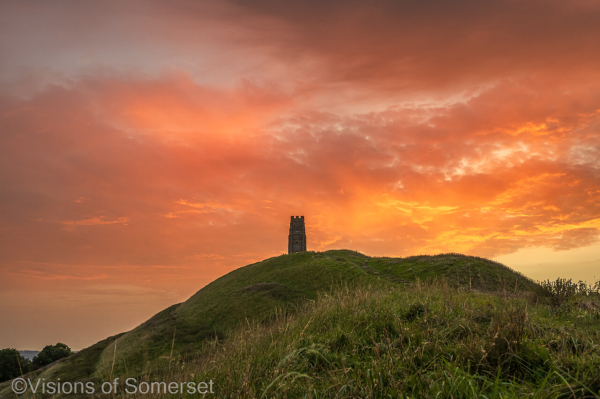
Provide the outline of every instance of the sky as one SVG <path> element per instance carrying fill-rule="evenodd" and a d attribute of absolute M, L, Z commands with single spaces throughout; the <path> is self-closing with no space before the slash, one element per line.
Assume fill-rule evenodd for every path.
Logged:
<path fill-rule="evenodd" d="M 94 1 L 0 1 L 0 342 L 0 348 L 35 349 L 61 341 L 77 350 L 134 327 L 167 306 L 184 301 L 209 282 L 241 266 L 286 253 L 290 215 L 305 215 L 309 251 L 350 248 L 372 256 L 404 256 L 456 252 L 496 259 L 538 281 L 562 277 L 593 282 L 600 278 L 600 3 L 595 0 L 459 1 L 252 0 Z"/>

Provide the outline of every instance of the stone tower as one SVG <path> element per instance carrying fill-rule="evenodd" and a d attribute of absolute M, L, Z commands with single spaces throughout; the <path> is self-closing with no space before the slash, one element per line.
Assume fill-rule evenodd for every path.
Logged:
<path fill-rule="evenodd" d="M 291 219 L 289 235 L 288 240 L 288 253 L 302 252 L 306 252 L 306 238 L 305 229 L 304 216 L 292 216 Z"/>

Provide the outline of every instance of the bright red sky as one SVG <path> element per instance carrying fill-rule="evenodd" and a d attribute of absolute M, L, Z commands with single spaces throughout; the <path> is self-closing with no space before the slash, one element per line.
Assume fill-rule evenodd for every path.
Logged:
<path fill-rule="evenodd" d="M 290 215 L 305 215 L 309 250 L 352 249 L 374 256 L 405 256 L 424 253 L 459 252 L 498 259 L 536 279 L 564 277 L 591 281 L 600 278 L 600 28 L 600 3 L 594 0 L 470 1 L 193 1 L 5 1 L 0 4 L 0 316 L 0 348 L 36 349 L 61 341 L 78 350 L 112 334 L 130 329 L 170 304 L 185 300 L 204 285 L 237 267 L 286 252 Z"/>

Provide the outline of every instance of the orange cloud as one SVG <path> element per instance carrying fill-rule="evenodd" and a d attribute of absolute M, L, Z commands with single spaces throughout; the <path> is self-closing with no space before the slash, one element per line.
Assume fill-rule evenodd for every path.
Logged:
<path fill-rule="evenodd" d="M 99 103 L 99 110 L 116 126 L 141 132 L 163 135 L 167 138 L 178 140 L 186 133 L 195 135 L 202 134 L 218 135 L 248 132 L 262 125 L 275 113 L 280 113 L 293 104 L 293 99 L 277 87 L 262 87 L 243 81 L 234 89 L 213 88 L 195 84 L 189 74 L 171 74 L 162 80 L 149 79 L 145 80 L 136 79 L 132 81 L 108 80 L 90 83 L 86 90 L 91 90 Z M 188 140 L 195 137 L 186 136 Z"/>
<path fill-rule="evenodd" d="M 344 244 L 382 253 L 405 254 L 416 251 L 441 251 L 457 249 L 489 256 L 515 250 L 519 245 L 489 245 L 526 236 L 522 244 L 559 246 L 557 235 L 581 228 L 583 233 L 568 238 L 572 244 L 579 236 L 585 244 L 594 233 L 598 216 L 596 160 L 599 139 L 593 133 L 598 125 L 598 98 L 594 92 L 575 90 L 568 96 L 530 82 L 499 84 L 462 104 L 392 107 L 380 112 L 342 116 L 299 109 L 286 118 L 286 113 L 232 139 L 218 128 L 190 136 L 188 131 L 165 138 L 163 123 L 120 126 L 123 116 L 113 105 L 98 110 L 98 98 L 120 98 L 120 93 L 179 84 L 168 76 L 160 82 L 127 82 L 116 83 L 84 82 L 70 90 L 53 88 L 27 101 L 4 100 L 2 121 L 8 129 L 18 129 L 22 135 L 5 135 L 6 165 L 28 164 L 3 181 L 11 194 L 5 207 L 24 220 L 63 220 L 62 226 L 121 225 L 119 232 L 80 231 L 81 256 L 96 259 L 103 246 L 114 245 L 110 262 L 180 263 L 197 255 L 194 242 L 205 242 L 199 253 L 220 253 L 214 249 L 222 248 L 221 256 L 255 252 L 249 249 L 278 241 L 264 237 L 284 233 L 288 214 L 305 214 L 317 222 L 312 228 L 315 248 L 324 249 Z M 42 247 L 56 247 L 51 225 L 32 223 Z M 261 245 L 247 240 L 232 253 L 226 242 L 246 234 L 249 229 L 265 232 L 256 236 Z M 509 107 L 510 119 L 500 118 L 494 108 L 500 98 L 503 108 Z M 19 198 L 22 184 L 35 187 L 36 196 Z M 249 102 L 239 112 L 252 113 L 256 105 Z M 411 231 L 411 240 L 398 245 L 397 240 L 406 240 L 403 230 Z M 544 93 L 542 104 L 537 103 L 531 93 Z M 20 252 L 21 244 L 8 251 L 18 258 Z M 121 235 L 135 238 L 125 248 Z M 106 209 L 106 215 L 90 217 L 97 209 Z M 547 134 L 540 135 L 540 130 L 538 120 L 543 120 Z M 574 109 L 573 98 L 588 98 Z M 383 235 L 376 244 L 367 235 Z M 202 88 L 188 87 L 188 92 L 203 92 Z M 48 198 L 41 207 L 34 198 Z M 88 241 L 94 250 L 82 250 Z M 70 240 L 58 245 L 68 249 Z M 73 204 L 72 198 L 86 198 Z"/>

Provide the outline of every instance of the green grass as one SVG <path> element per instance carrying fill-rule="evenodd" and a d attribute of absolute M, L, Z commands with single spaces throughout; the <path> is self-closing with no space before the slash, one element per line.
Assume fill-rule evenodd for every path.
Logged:
<path fill-rule="evenodd" d="M 332 284 L 341 281 L 352 282 L 371 281 L 375 278 L 355 264 L 356 260 L 363 260 L 365 256 L 349 251 L 337 251 L 329 253 L 302 253 L 276 257 L 235 270 L 209 284 L 185 302 L 166 309 L 119 339 L 114 370 L 118 373 L 138 374 L 154 369 L 167 367 L 172 359 L 170 355 L 172 345 L 176 354 L 190 355 L 198 350 L 206 340 L 216 337 L 223 338 L 228 330 L 246 320 L 259 321 L 268 319 L 276 307 L 294 306 L 317 297 L 317 293 L 331 288 Z M 112 366 L 114 351 L 107 347 L 100 360 L 97 377 L 104 377 Z"/>
<path fill-rule="evenodd" d="M 270 323 L 248 323 L 240 327 L 225 341 L 216 340 L 198 352 L 194 361 L 177 361 L 170 372 L 151 373 L 142 378 L 152 381 L 215 381 L 217 398 L 467 398 L 532 398 L 600 397 L 600 305 L 587 309 L 573 305 L 556 314 L 547 304 L 531 304 L 532 297 L 501 296 L 456 289 L 443 280 L 407 287 L 339 287 L 334 293 L 324 294 L 295 313 L 279 312 Z M 598 304 L 599 297 L 586 298 Z"/>
<path fill-rule="evenodd" d="M 133 330 L 105 340 L 42 371 L 44 376 L 72 381 L 89 379 L 101 381 L 117 376 L 146 376 L 172 369 L 177 364 L 195 359 L 214 342 L 229 342 L 242 325 L 266 325 L 283 312 L 287 315 L 293 315 L 325 294 L 330 294 L 340 287 L 350 287 L 354 290 L 370 286 L 373 292 L 403 289 L 419 281 L 442 277 L 455 289 L 516 295 L 534 290 L 537 286 L 534 282 L 504 266 L 485 259 L 455 254 L 401 258 L 373 258 L 350 250 L 336 250 L 319 253 L 310 252 L 279 256 L 237 269 L 207 285 L 185 302 L 167 308 Z M 7 383 L 0 385 L 0 396 L 7 394 Z"/>
<path fill-rule="evenodd" d="M 306 301 L 316 299 L 319 292 L 326 292 L 338 284 L 378 284 L 383 287 L 397 285 L 438 276 L 445 276 L 456 285 L 481 289 L 486 290 L 500 290 L 504 288 L 521 290 L 535 286 L 533 282 L 505 267 L 488 260 L 453 254 L 447 255 L 413 257 L 404 259 L 382 258 L 372 258 L 353 251 L 339 250 L 320 253 L 310 252 L 279 256 L 238 269 L 214 281 L 199 291 L 186 302 L 170 307 L 119 339 L 117 346 L 125 349 L 117 351 L 116 360 L 113 368 L 114 349 L 106 348 L 99 363 L 97 376 L 103 378 L 109 371 L 109 367 L 118 373 L 137 374 L 166 367 L 172 360 L 170 353 L 173 345 L 175 354 L 190 355 L 201 348 L 206 338 L 224 338 L 227 331 L 246 320 L 259 322 L 270 318 L 277 307 L 293 307 Z M 263 284 L 263 289 L 254 289 L 257 284 Z"/>
<path fill-rule="evenodd" d="M 369 258 L 365 264 L 372 270 L 393 280 L 414 282 L 417 278 L 422 281 L 433 278 L 444 276 L 455 285 L 486 291 L 500 291 L 505 290 L 530 291 L 535 287 L 536 283 L 502 264 L 478 257 L 467 256 L 460 254 L 443 254 L 439 255 L 422 255 L 403 258 Z"/>

